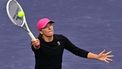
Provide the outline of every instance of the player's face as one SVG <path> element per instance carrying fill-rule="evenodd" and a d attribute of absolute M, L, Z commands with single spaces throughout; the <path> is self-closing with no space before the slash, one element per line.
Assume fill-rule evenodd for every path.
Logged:
<path fill-rule="evenodd" d="M 53 25 L 53 23 L 49 23 L 45 26 L 47 27 L 45 27 L 41 30 L 41 34 L 48 37 L 53 36 L 54 32 Z"/>

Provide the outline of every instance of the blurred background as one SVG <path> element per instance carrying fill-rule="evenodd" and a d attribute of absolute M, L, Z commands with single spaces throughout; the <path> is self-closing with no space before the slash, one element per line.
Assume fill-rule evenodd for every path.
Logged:
<path fill-rule="evenodd" d="M 102 51 L 104 49 L 106 49 L 106 51 L 111 51 L 114 56 L 113 58 L 113 62 L 109 64 L 95 60 L 92 60 L 83 58 L 76 56 L 69 52 L 69 51 L 65 50 L 63 57 L 63 69 L 122 69 L 122 59 L 121 61 L 122 55 L 121 56 L 122 50 L 122 4 L 122 0 L 17 0 L 21 5 L 23 8 L 25 12 L 27 21 L 31 29 L 35 36 L 38 36 L 39 32 L 37 31 L 36 26 L 37 21 L 41 18 L 47 17 L 51 19 L 55 22 L 55 33 L 58 34 L 62 34 L 69 38 L 70 41 L 76 45 L 76 46 L 91 52 L 98 53 Z M 9 19 L 6 12 L 6 4 L 8 0 L 0 0 L 0 40 L 1 38 L 0 45 L 0 69 L 34 69 L 35 62 L 34 55 L 31 49 L 30 42 L 31 42 L 30 38 L 27 33 L 24 32 L 24 30 L 13 25 Z"/>

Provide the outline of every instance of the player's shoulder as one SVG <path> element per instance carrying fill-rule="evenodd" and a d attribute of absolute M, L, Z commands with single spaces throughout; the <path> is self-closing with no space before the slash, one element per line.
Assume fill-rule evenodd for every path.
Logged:
<path fill-rule="evenodd" d="M 55 37 L 59 39 L 65 39 L 66 37 L 62 34 L 54 34 L 54 38 Z"/>
<path fill-rule="evenodd" d="M 59 37 L 64 37 L 64 35 L 62 34 L 54 34 L 54 36 Z"/>

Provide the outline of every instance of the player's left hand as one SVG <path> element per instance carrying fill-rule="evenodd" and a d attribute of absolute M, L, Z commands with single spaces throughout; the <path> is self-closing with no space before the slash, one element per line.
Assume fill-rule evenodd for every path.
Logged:
<path fill-rule="evenodd" d="M 98 54 L 97 59 L 101 61 L 103 61 L 107 63 L 111 63 L 109 62 L 113 60 L 110 58 L 114 56 L 112 55 L 111 54 L 112 51 L 107 52 L 104 50 Z"/>

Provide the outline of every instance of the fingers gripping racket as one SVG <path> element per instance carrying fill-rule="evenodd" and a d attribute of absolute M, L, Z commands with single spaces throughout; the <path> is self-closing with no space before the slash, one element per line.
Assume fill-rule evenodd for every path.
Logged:
<path fill-rule="evenodd" d="M 8 14 L 8 16 L 12 22 L 12 23 L 19 27 L 23 28 L 28 34 L 31 37 L 31 39 L 34 39 L 35 40 L 35 38 L 34 36 L 29 28 L 24 14 L 24 11 L 21 6 L 16 0 L 8 0 L 7 5 L 6 5 L 7 14 Z M 22 13 L 19 14 L 20 10 Z M 19 15 L 18 14 L 19 14 Z M 21 17 L 20 17 L 21 16 Z"/>

